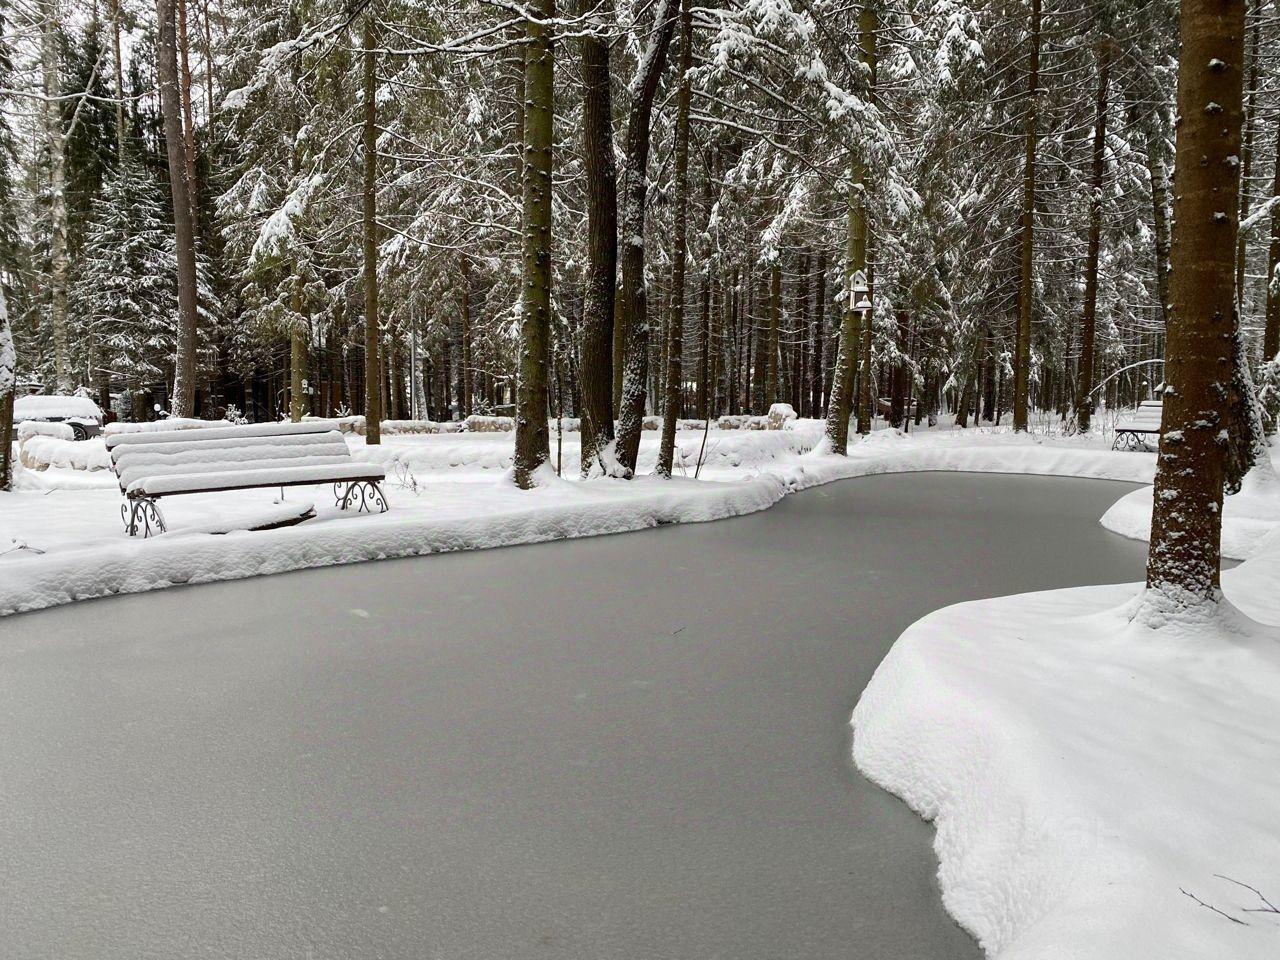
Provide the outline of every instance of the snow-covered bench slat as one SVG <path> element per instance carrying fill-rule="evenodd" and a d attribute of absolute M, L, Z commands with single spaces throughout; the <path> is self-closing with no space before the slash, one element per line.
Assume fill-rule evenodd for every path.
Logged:
<path fill-rule="evenodd" d="M 1134 413 L 1118 421 L 1115 428 L 1116 433 L 1112 449 L 1134 449 L 1146 446 L 1145 438 L 1151 435 L 1159 435 L 1161 429 L 1162 413 L 1162 402 L 1150 400 L 1141 402 Z"/>
<path fill-rule="evenodd" d="M 165 431 L 161 430 L 135 433 L 121 433 L 108 435 L 106 442 L 109 450 L 118 446 L 223 439 L 235 440 L 250 437 L 279 437 L 297 435 L 320 434 L 335 432 L 333 426 L 324 422 L 281 422 Z"/>
<path fill-rule="evenodd" d="M 121 510 L 127 534 L 164 532 L 165 525 L 156 501 L 165 496 L 259 488 L 333 483 L 336 504 L 344 510 L 354 506 L 359 510 L 385 512 L 388 506 L 379 485 L 386 475 L 383 466 L 353 460 L 345 440 L 330 425 L 319 423 L 278 423 L 118 434 L 106 440 L 121 490 L 127 501 Z M 310 509 L 291 522 L 315 516 Z"/>
<path fill-rule="evenodd" d="M 291 443 L 279 445 L 257 442 L 251 445 L 213 450 L 194 448 L 179 448 L 159 453 L 153 446 L 114 452 L 120 486 L 126 487 L 140 477 L 221 472 L 231 469 L 261 469 L 271 467 L 302 466 L 336 462 L 351 463 L 349 449 L 336 433 L 332 439 L 304 444 Z"/>

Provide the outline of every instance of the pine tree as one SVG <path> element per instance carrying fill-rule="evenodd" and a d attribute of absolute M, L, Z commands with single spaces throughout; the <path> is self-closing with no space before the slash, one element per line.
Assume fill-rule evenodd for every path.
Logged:
<path fill-rule="evenodd" d="M 94 337 L 102 347 L 101 363 L 134 385 L 164 379 L 170 374 L 176 342 L 175 319 L 178 311 L 176 250 L 165 189 L 137 159 L 127 157 L 106 179 L 101 196 L 92 203 L 71 297 L 73 328 L 82 337 Z"/>

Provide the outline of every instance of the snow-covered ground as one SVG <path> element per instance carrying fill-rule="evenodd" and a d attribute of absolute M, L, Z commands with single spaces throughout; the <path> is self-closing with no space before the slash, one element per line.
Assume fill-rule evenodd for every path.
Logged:
<path fill-rule="evenodd" d="M 15 494 L 0 494 L 0 614 L 29 610 L 78 599 L 356 561 L 626 531 L 667 523 L 711 520 L 765 509 L 789 492 L 846 477 L 908 470 L 954 470 L 1065 475 L 1147 482 L 1153 474 L 1152 454 L 1110 452 L 1103 438 L 1063 440 L 994 430 L 937 430 L 903 436 L 887 429 L 851 443 L 848 459 L 822 453 L 822 422 L 801 420 L 785 430 L 712 430 L 707 438 L 701 479 L 691 479 L 704 437 L 700 431 L 680 432 L 677 475 L 672 481 L 596 479 L 585 482 L 552 478 L 540 489 L 520 492 L 508 480 L 513 438 L 507 433 L 400 435 L 386 438 L 381 447 L 366 447 L 362 436 L 348 435 L 354 456 L 386 464 L 389 513 L 358 516 L 336 510 L 329 486 L 289 488 L 283 506 L 314 504 L 318 517 L 292 528 L 218 535 L 206 531 L 253 526 L 280 513 L 280 491 L 271 489 L 176 497 L 161 501 L 169 532 L 149 540 L 132 540 L 123 533 L 120 512 L 122 499 L 111 471 L 52 466 L 42 471 L 20 469 Z M 578 435 L 566 433 L 560 458 L 566 479 L 578 473 Z M 656 457 L 658 433 L 643 433 L 639 472 L 648 474 Z M 83 442 L 79 462 L 96 463 L 91 447 L 101 441 Z M 558 461 L 554 436 L 551 463 Z"/>
<path fill-rule="evenodd" d="M 1275 724 L 1280 682 L 1280 495 L 1272 484 L 1248 483 L 1224 510 L 1224 544 L 1228 554 L 1251 559 L 1223 574 L 1224 608 L 1216 620 L 1151 629 L 1132 617 L 1141 588 L 1135 584 L 1050 591 L 961 604 L 927 615 L 904 632 L 862 695 L 854 714 L 854 758 L 861 770 L 934 823 L 944 905 L 999 960 L 1128 960 L 1132 958 L 1264 960 L 1280 953 L 1280 831 L 1275 814 L 1280 791 L 1280 731 Z M 1113 530 L 1144 539 L 1150 532 L 1151 487 L 1122 497 L 1102 521 Z"/>

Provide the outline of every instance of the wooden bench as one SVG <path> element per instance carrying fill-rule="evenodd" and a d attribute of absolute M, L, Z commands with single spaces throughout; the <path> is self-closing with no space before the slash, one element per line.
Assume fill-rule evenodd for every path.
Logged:
<path fill-rule="evenodd" d="M 1112 446 L 1113 450 L 1124 449 L 1128 450 L 1147 449 L 1147 437 L 1154 435 L 1158 438 L 1161 430 L 1162 408 L 1162 401 L 1150 400 L 1142 401 L 1132 415 L 1118 420 L 1115 429 L 1115 438 Z"/>
<path fill-rule="evenodd" d="M 162 497 L 200 493 L 332 483 L 336 506 L 367 512 L 386 512 L 388 505 L 379 485 L 386 475 L 379 465 L 354 460 L 342 435 L 326 423 L 277 423 L 116 434 L 107 436 L 106 442 L 125 502 L 120 509 L 126 532 L 131 536 L 165 532 L 166 527 L 157 502 Z M 314 516 L 313 508 L 294 517 L 276 519 L 259 529 L 288 525 Z"/>

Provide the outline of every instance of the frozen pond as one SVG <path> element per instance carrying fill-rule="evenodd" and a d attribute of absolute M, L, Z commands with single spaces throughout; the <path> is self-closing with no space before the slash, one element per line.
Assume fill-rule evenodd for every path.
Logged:
<path fill-rule="evenodd" d="M 901 629 L 928 611 L 956 601 L 1043 588 L 1142 579 L 1146 546 L 1103 531 L 1096 519 L 1133 485 L 1084 480 L 938 473 L 869 477 L 816 488 L 751 517 L 609 537 L 317 570 L 91 602 L 0 620 L 0 871 L 0 954 L 100 960 L 191 957 L 449 960 L 799 960 L 846 957 L 957 960 L 980 953 L 940 908 L 930 826 L 857 774 L 848 758 L 848 717 L 858 694 Z"/>

